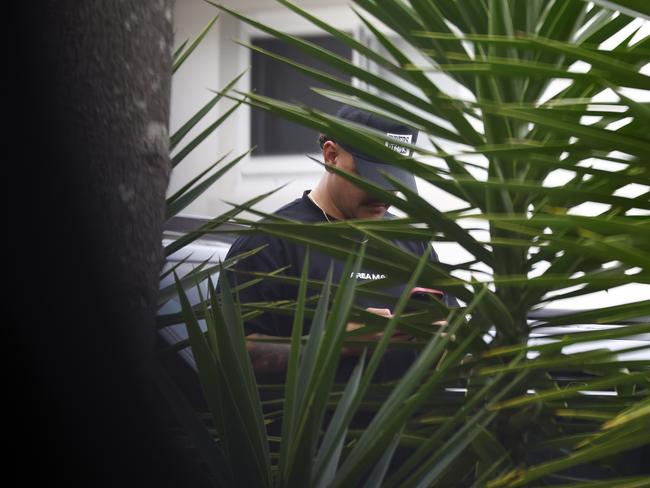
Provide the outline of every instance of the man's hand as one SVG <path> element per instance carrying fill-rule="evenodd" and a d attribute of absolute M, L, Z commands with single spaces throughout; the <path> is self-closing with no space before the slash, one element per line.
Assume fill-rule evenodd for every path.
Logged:
<path fill-rule="evenodd" d="M 393 316 L 392 312 L 388 309 L 384 308 L 371 308 L 366 308 L 366 311 L 381 316 L 385 317 L 389 319 Z M 371 333 L 361 336 L 356 336 L 353 340 L 379 340 L 383 336 L 383 332 L 379 332 L 375 333 Z M 349 322 L 346 327 L 347 332 L 353 331 L 363 327 L 365 325 L 357 322 Z"/>
<path fill-rule="evenodd" d="M 378 342 L 384 335 L 384 331 L 374 332 L 349 338 L 348 341 L 366 341 Z M 365 311 L 390 319 L 393 315 L 390 309 L 383 308 L 378 308 L 368 307 Z M 354 356 L 358 355 L 362 348 L 362 346 L 357 347 L 348 345 L 343 347 L 342 352 L 342 356 Z M 411 337 L 398 330 L 396 330 L 391 337 L 391 340 L 396 341 L 407 341 Z M 357 322 L 349 322 L 346 327 L 346 331 L 350 332 L 363 327 L 365 325 Z"/>

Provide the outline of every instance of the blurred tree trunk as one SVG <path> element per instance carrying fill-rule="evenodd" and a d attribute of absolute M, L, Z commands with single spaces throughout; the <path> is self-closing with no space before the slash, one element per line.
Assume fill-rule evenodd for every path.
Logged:
<path fill-rule="evenodd" d="M 20 93 L 19 116 L 12 142 L 20 150 L 11 167 L 19 172 L 8 183 L 20 190 L 16 206 L 26 211 L 12 226 L 14 231 L 16 287 L 14 323 L 17 327 L 21 365 L 27 381 L 20 381 L 31 399 L 34 417 L 28 417 L 25 403 L 17 409 L 35 429 L 22 439 L 32 452 L 34 465 L 46 468 L 50 479 L 71 482 L 75 486 L 180 486 L 187 475 L 185 463 L 164 426 L 152 381 L 153 348 L 157 289 L 163 257 L 161 242 L 166 190 L 171 169 L 168 153 L 168 127 L 170 98 L 173 0 L 63 0 L 23 3 L 16 18 L 19 25 L 17 72 Z"/>

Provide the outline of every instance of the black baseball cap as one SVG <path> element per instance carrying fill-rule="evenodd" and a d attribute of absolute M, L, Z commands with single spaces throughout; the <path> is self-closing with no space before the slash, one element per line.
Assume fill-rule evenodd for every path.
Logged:
<path fill-rule="evenodd" d="M 348 105 L 343 105 L 336 114 L 337 117 L 381 132 L 391 139 L 395 139 L 396 143 L 385 142 L 386 146 L 405 157 L 411 156 L 411 149 L 400 145 L 399 142 L 404 142 L 410 144 L 415 144 L 418 134 L 418 130 L 413 128 L 381 117 L 373 113 L 367 112 Z M 401 168 L 385 163 L 363 153 L 348 144 L 336 141 L 340 146 L 353 155 L 357 172 L 364 178 L 387 190 L 395 190 L 394 185 L 384 177 L 383 172 L 398 180 L 413 191 L 417 190 L 413 174 Z M 330 138 L 326 136 L 321 138 L 321 146 Z"/>

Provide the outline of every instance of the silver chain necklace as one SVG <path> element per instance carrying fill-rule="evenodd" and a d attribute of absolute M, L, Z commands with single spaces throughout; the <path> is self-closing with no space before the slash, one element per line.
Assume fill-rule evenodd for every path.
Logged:
<path fill-rule="evenodd" d="M 317 206 L 322 213 L 328 223 L 332 223 L 332 222 L 325 211 L 322 208 L 315 200 L 311 195 L 310 192 L 308 195 L 307 193 L 308 198 Z"/>
<path fill-rule="evenodd" d="M 325 211 L 322 208 L 311 196 L 310 194 L 307 194 L 308 197 L 316 207 L 320 209 L 323 215 L 328 223 L 332 223 L 332 222 Z M 369 238 L 365 237 L 361 243 L 363 244 L 367 243 Z"/>

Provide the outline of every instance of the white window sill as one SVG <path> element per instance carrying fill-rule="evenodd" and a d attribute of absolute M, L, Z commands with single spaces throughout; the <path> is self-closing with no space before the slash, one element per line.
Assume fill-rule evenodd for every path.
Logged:
<path fill-rule="evenodd" d="M 308 157 L 308 155 L 318 160 L 322 159 L 322 155 L 317 153 L 307 155 L 303 154 L 274 156 L 265 156 L 251 157 L 247 163 L 242 168 L 242 175 L 247 176 L 279 175 L 286 174 L 314 174 L 322 172 L 322 167 Z"/>

